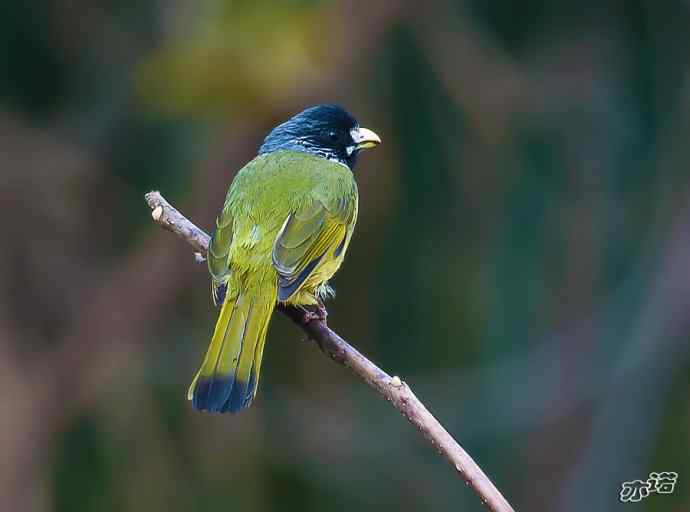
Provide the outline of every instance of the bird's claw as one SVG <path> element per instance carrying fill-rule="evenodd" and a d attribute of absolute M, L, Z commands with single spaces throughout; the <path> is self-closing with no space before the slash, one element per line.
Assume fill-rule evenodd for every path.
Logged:
<path fill-rule="evenodd" d="M 302 321 L 303 325 L 307 325 L 309 323 L 314 320 L 319 321 L 326 323 L 328 314 L 326 308 L 322 303 L 318 303 L 317 305 L 313 306 L 303 306 L 302 309 L 303 310 Z"/>

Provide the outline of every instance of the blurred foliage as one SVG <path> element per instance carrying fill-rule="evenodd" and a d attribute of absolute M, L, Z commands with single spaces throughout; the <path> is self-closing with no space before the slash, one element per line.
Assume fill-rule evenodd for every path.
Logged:
<path fill-rule="evenodd" d="M 195 6 L 183 29 L 150 55 L 141 65 L 140 92 L 147 100 L 174 114 L 225 117 L 229 115 L 253 113 L 257 110 L 268 111 L 284 98 L 294 94 L 297 89 L 316 79 L 328 60 L 330 46 L 341 46 L 346 42 L 338 39 L 338 29 L 329 18 L 326 8 L 315 3 L 302 1 L 256 2 L 245 0 L 233 2 L 204 1 Z"/>
<path fill-rule="evenodd" d="M 3 7 L 3 15 L 0 19 L 0 66 L 0 94 L 3 99 L 3 103 L 13 105 L 35 116 L 48 115 L 58 109 L 67 91 L 67 71 L 61 64 L 59 56 L 54 50 L 50 34 L 50 21 L 49 13 L 38 13 L 26 2 L 7 2 Z"/>
<path fill-rule="evenodd" d="M 469 0 L 464 2 L 237 1 L 10 2 L 0 8 L 0 200 L 6 219 L 6 238 L 0 246 L 0 438 L 0 510 L 114 511 L 183 510 L 483 510 L 478 500 L 395 412 L 342 368 L 329 364 L 285 318 L 274 318 L 264 359 L 261 388 L 253 408 L 236 417 L 196 414 L 184 398 L 215 321 L 204 266 L 195 266 L 188 247 L 150 224 L 142 194 L 158 188 L 197 223 L 210 227 L 235 172 L 254 155 L 264 133 L 275 123 L 308 104 L 337 100 L 383 137 L 383 146 L 363 156 L 356 171 L 361 199 L 357 232 L 335 285 L 339 295 L 329 307 L 331 325 L 382 366 L 405 379 L 521 511 L 618 510 L 620 484 L 659 471 L 679 471 L 681 480 L 672 496 L 651 495 L 636 508 L 652 511 L 688 509 L 689 395 L 690 241 L 688 64 L 690 9 L 687 3 Z"/>

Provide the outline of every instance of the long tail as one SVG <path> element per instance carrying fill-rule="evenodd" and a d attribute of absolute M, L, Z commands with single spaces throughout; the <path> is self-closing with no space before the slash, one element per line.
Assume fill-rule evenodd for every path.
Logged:
<path fill-rule="evenodd" d="M 241 292 L 235 295 L 228 295 L 223 303 L 211 342 L 202 365 L 188 390 L 188 398 L 198 410 L 214 412 L 236 412 L 250 405 L 256 393 L 264 345 L 270 319 L 275 305 L 274 301 L 258 300 Z"/>

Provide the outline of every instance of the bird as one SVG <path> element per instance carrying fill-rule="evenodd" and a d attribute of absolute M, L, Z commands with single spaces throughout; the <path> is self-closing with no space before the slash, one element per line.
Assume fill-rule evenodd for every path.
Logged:
<path fill-rule="evenodd" d="M 358 210 L 358 191 L 353 169 L 360 151 L 380 145 L 381 138 L 370 129 L 361 127 L 355 118 L 343 108 L 334 104 L 321 104 L 307 108 L 271 130 L 265 138 L 256 156 L 237 173 L 230 186 L 207 251 L 213 301 L 220 310 L 210 344 L 200 367 L 189 388 L 188 397 L 195 409 L 215 413 L 236 413 L 251 405 L 257 390 L 265 341 L 271 316 L 278 304 L 323 311 L 323 301 L 335 294 L 328 282 L 343 262 L 356 222 Z"/>

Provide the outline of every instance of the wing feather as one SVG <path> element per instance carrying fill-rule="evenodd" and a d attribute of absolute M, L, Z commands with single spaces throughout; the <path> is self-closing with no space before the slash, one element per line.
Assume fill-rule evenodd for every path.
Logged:
<path fill-rule="evenodd" d="M 279 284 L 278 299 L 284 301 L 297 292 L 311 274 L 325 258 L 339 256 L 335 252 L 341 252 L 348 232 L 354 219 L 356 196 L 354 198 L 340 197 L 330 202 L 317 199 L 289 214 L 277 236 L 273 246 L 272 259 L 279 276 Z"/>
<path fill-rule="evenodd" d="M 215 305 L 221 304 L 224 299 L 227 277 L 230 271 L 229 264 L 229 253 L 233 238 L 233 219 L 229 207 L 226 202 L 225 207 L 216 220 L 216 228 L 210 241 L 207 253 L 207 260 L 209 271 L 212 277 L 211 287 L 213 300 Z"/>

